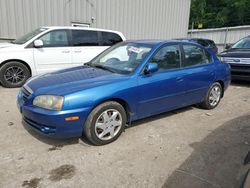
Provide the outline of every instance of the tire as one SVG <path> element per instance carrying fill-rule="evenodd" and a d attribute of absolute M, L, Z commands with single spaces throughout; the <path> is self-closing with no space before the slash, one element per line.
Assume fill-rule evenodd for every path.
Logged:
<path fill-rule="evenodd" d="M 92 144 L 97 145 L 104 145 L 112 142 L 116 140 L 121 134 L 124 130 L 126 122 L 127 116 L 126 118 L 126 113 L 122 105 L 114 101 L 109 101 L 104 103 L 103 103 L 98 106 L 92 110 L 87 119 L 84 126 L 84 134 L 86 137 Z"/>
<path fill-rule="evenodd" d="M 220 102 L 223 92 L 223 90 L 221 84 L 217 82 L 213 83 L 212 85 L 209 89 L 206 95 L 204 100 L 200 105 L 202 108 L 210 110 L 208 109 L 214 109 Z"/>
<path fill-rule="evenodd" d="M 3 86 L 8 88 L 12 88 L 21 87 L 31 75 L 30 71 L 29 71 L 28 67 L 21 63 L 17 61 L 12 61 L 3 65 L 0 69 L 0 80 Z"/>

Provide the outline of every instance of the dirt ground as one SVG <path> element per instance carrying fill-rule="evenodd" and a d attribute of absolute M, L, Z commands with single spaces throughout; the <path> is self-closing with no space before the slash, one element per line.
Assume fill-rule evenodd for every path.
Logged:
<path fill-rule="evenodd" d="M 119 139 L 113 143 L 103 146 L 92 146 L 81 139 L 72 139 L 64 141 L 53 140 L 28 131 L 23 127 L 20 115 L 16 106 L 16 96 L 19 89 L 7 89 L 0 87 L 0 162 L 0 188 L 24 187 L 28 188 L 45 187 L 80 187 L 125 187 L 134 188 L 142 187 L 205 188 L 220 188 L 238 187 L 246 168 L 242 164 L 245 156 L 250 149 L 250 83 L 237 82 L 230 86 L 220 104 L 216 109 L 209 111 L 203 110 L 194 106 L 163 114 L 132 123 L 131 127 L 126 129 Z"/>

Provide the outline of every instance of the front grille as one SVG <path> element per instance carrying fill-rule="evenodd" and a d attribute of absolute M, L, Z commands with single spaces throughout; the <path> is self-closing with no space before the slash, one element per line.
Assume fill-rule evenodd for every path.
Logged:
<path fill-rule="evenodd" d="M 22 87 L 22 97 L 25 102 L 30 95 L 32 93 L 29 91 L 27 91 L 29 90 L 24 87 Z"/>
<path fill-rule="evenodd" d="M 231 71 L 232 75 L 241 75 L 250 76 L 250 66 L 248 65 L 235 64 L 231 64 Z"/>

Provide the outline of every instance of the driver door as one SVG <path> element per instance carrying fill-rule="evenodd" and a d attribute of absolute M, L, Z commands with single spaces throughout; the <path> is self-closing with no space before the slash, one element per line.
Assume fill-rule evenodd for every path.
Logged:
<path fill-rule="evenodd" d="M 54 30 L 45 34 L 39 38 L 39 39 L 43 41 L 43 47 L 39 48 L 33 48 L 34 61 L 36 66 L 37 72 L 39 74 L 40 74 L 70 67 L 72 66 L 72 58 L 71 49 L 69 45 L 68 30 Z"/>
<path fill-rule="evenodd" d="M 184 106 L 185 89 L 184 74 L 183 70 L 181 70 L 180 65 L 181 57 L 181 53 L 179 45 L 167 45 L 158 50 L 149 61 L 149 63 L 157 63 L 159 67 L 158 71 L 152 74 L 141 74 L 138 78 L 138 96 L 139 100 L 138 105 L 138 114 L 139 118 L 141 118 L 160 113 L 166 111 Z"/>

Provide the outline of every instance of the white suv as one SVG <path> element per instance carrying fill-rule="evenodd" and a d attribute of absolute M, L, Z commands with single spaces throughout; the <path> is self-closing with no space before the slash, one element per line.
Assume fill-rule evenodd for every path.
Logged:
<path fill-rule="evenodd" d="M 125 38 L 122 33 L 115 31 L 91 28 L 69 27 L 42 27 L 31 32 L 18 39 L 15 40 L 10 43 L 0 43 L 0 81 L 4 87 L 21 87 L 29 77 L 48 72 L 70 67 L 82 65 L 92 59 L 110 46 L 125 40 Z"/>

